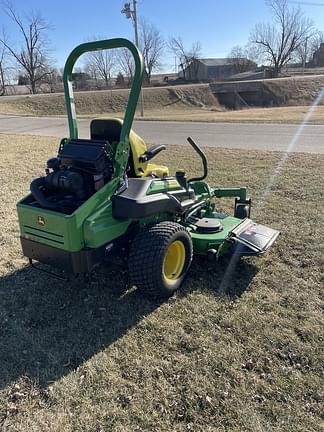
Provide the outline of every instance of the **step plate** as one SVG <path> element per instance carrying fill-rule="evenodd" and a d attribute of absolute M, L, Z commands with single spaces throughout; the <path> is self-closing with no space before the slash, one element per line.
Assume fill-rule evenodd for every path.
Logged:
<path fill-rule="evenodd" d="M 271 228 L 257 223 L 247 218 L 243 222 L 233 229 L 230 235 L 230 240 L 234 242 L 237 246 L 234 252 L 244 255 L 257 255 L 265 253 L 269 249 L 276 239 L 280 233 L 280 231 Z"/>

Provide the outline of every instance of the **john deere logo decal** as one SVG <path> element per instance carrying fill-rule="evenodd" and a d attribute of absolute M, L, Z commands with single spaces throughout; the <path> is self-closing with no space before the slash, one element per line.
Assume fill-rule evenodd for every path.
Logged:
<path fill-rule="evenodd" d="M 38 216 L 37 219 L 38 224 L 42 226 L 46 225 L 45 224 L 45 220 L 42 216 Z"/>

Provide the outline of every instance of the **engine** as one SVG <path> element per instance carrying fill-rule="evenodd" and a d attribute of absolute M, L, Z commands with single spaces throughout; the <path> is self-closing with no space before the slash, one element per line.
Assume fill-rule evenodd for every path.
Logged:
<path fill-rule="evenodd" d="M 92 195 L 107 183 L 111 178 L 113 174 L 113 166 L 110 154 L 110 145 L 108 141 L 78 139 L 62 140 L 57 157 L 49 159 L 47 162 L 46 175 L 32 181 L 30 189 L 35 201 L 33 205 L 43 208 L 70 214 L 76 210 L 81 205 Z"/>

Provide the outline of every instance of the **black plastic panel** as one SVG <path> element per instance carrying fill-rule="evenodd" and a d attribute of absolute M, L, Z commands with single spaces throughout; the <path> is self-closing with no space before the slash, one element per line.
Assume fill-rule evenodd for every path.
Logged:
<path fill-rule="evenodd" d="M 76 139 L 67 141 L 59 153 L 59 157 L 62 165 L 75 168 L 92 174 L 101 174 L 107 170 L 107 164 L 110 168 L 110 163 L 107 151 L 108 141 L 90 140 Z"/>
<path fill-rule="evenodd" d="M 113 217 L 120 219 L 139 219 L 153 215 L 166 212 L 169 213 L 181 213 L 184 211 L 179 200 L 171 194 L 161 193 L 146 195 L 148 189 L 153 179 L 147 178 L 133 178 L 129 180 L 128 188 L 120 194 L 112 197 L 112 209 Z"/>
<path fill-rule="evenodd" d="M 63 270 L 69 273 L 74 273 L 74 274 L 91 272 L 95 266 L 99 264 L 103 260 L 105 253 L 105 247 L 94 249 L 82 250 L 78 252 L 70 252 L 40 243 L 21 237 L 21 242 L 23 253 L 26 256 L 41 263 L 49 265 L 57 269 Z"/>

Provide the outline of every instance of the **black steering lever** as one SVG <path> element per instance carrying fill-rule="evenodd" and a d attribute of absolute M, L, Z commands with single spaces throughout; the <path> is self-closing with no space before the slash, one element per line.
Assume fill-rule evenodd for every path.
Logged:
<path fill-rule="evenodd" d="M 195 143 L 193 139 L 190 137 L 188 137 L 187 140 L 189 143 L 198 154 L 202 160 L 203 166 L 204 171 L 202 176 L 189 179 L 188 182 L 189 183 L 195 181 L 199 181 L 203 180 L 207 177 L 208 173 L 208 164 L 207 159 L 204 153 L 197 143 Z"/>

